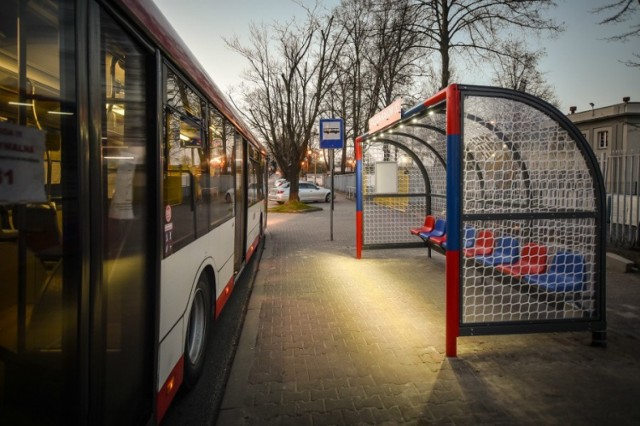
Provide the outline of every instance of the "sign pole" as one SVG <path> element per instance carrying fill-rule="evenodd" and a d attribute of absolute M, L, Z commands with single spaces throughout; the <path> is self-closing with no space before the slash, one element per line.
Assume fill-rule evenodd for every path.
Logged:
<path fill-rule="evenodd" d="M 344 121 L 341 119 L 320 119 L 320 149 L 330 149 L 331 153 L 329 158 L 330 162 L 331 177 L 331 181 L 330 228 L 330 240 L 333 241 L 333 218 L 335 189 L 334 186 L 335 166 L 334 162 L 335 158 L 335 149 L 344 149 Z"/>
<path fill-rule="evenodd" d="M 330 190 L 331 188 L 330 221 L 330 241 L 333 241 L 333 222 L 334 200 L 334 189 L 335 161 L 334 163 L 335 155 L 335 149 L 331 149 L 331 155 L 330 159 L 331 165 L 331 185 Z"/>

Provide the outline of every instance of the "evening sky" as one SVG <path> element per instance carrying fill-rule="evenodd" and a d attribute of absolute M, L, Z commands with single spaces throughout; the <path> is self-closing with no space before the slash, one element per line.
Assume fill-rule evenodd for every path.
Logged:
<path fill-rule="evenodd" d="M 564 23 L 566 31 L 555 38 L 542 40 L 539 45 L 546 47 L 547 55 L 539 65 L 548 82 L 554 86 L 563 112 L 568 114 L 569 106 L 576 106 L 578 111 L 590 109 L 590 102 L 597 108 L 621 102 L 623 97 L 630 96 L 632 101 L 640 102 L 640 68 L 627 67 L 620 60 L 632 59 L 632 52 L 640 52 L 640 38 L 625 43 L 606 41 L 606 37 L 620 33 L 629 28 L 629 23 L 606 26 L 596 24 L 604 17 L 589 12 L 597 7 L 612 0 L 559 0 L 553 15 L 557 21 Z M 153 0 L 220 88 L 227 93 L 242 82 L 242 72 L 249 66 L 244 58 L 227 47 L 223 39 L 238 36 L 242 43 L 247 44 L 250 23 L 271 23 L 275 20 L 286 22 L 295 16 L 299 19 L 304 19 L 304 10 L 291 0 Z M 457 83 L 472 84 L 491 84 L 491 73 L 459 69 Z M 327 7 L 338 4 L 340 0 L 324 0 Z M 636 24 L 640 19 L 640 15 L 635 17 Z"/>

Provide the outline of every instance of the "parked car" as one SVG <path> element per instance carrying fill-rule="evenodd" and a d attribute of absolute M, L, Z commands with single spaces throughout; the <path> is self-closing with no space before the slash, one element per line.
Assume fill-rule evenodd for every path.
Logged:
<path fill-rule="evenodd" d="M 326 188 L 320 187 L 310 182 L 299 182 L 299 193 L 298 193 L 300 201 L 305 202 L 309 202 L 314 201 L 319 202 L 323 201 L 328 203 L 331 199 L 331 190 Z M 269 191 L 268 198 L 269 201 L 275 201 L 282 204 L 289 199 L 290 187 L 290 183 L 286 182 L 280 186 L 273 188 Z"/>
<path fill-rule="evenodd" d="M 284 183 L 288 183 L 288 180 L 283 178 L 279 178 L 274 181 L 274 187 L 278 187 L 284 184 Z"/>
<path fill-rule="evenodd" d="M 248 187 L 248 196 L 250 200 L 253 200 L 257 199 L 258 195 L 258 188 L 256 184 L 255 183 L 251 183 Z M 235 192 L 234 188 L 231 188 L 225 192 L 225 200 L 226 202 L 231 203 L 235 196 Z M 262 193 L 262 191 L 259 192 Z"/>

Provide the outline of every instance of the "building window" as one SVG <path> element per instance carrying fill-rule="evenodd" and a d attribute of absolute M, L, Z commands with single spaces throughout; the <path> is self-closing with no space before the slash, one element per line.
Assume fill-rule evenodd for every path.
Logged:
<path fill-rule="evenodd" d="M 600 149 L 604 149 L 608 147 L 608 131 L 598 131 L 597 134 L 598 148 Z"/>

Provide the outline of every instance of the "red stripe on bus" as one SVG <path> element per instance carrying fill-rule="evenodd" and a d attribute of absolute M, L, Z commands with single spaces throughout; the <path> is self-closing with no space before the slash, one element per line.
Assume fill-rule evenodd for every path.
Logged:
<path fill-rule="evenodd" d="M 257 236 L 254 241 L 248 249 L 248 250 L 245 257 L 246 257 L 246 262 L 250 262 L 249 261 L 254 253 L 258 245 L 260 240 L 260 236 Z"/>
<path fill-rule="evenodd" d="M 184 365 L 184 356 L 181 356 L 179 360 L 174 367 L 161 389 L 157 394 L 156 401 L 156 410 L 157 422 L 160 423 L 164 416 L 183 381 Z"/>
<path fill-rule="evenodd" d="M 219 297 L 216 301 L 215 318 L 217 319 L 221 312 L 224 306 L 228 300 L 233 290 L 234 284 L 234 277 L 232 277 L 223 290 Z"/>

